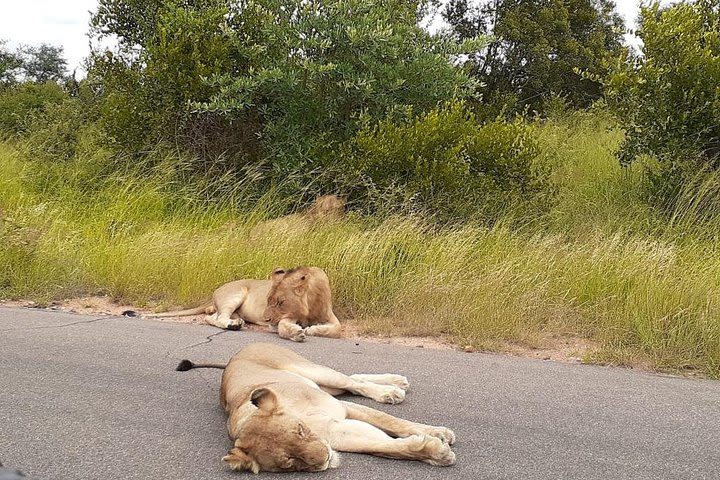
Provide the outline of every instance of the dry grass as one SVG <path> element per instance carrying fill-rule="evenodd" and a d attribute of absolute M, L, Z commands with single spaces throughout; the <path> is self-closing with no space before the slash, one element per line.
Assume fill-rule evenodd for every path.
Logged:
<path fill-rule="evenodd" d="M 643 364 L 662 369 L 696 369 L 714 377 L 720 376 L 720 265 L 717 236 L 693 222 L 683 224 L 681 212 L 672 224 L 662 224 L 639 199 L 640 170 L 621 170 L 612 153 L 621 136 L 601 120 L 590 118 L 579 126 L 556 123 L 542 127 L 547 147 L 557 151 L 561 160 L 556 179 L 560 190 L 558 205 L 545 218 L 535 219 L 522 229 L 498 225 L 493 228 L 466 227 L 449 230 L 432 229 L 415 219 L 397 218 L 378 223 L 354 217 L 312 226 L 293 224 L 286 230 L 270 230 L 259 240 L 252 229 L 270 213 L 262 206 L 244 215 L 224 207 L 205 209 L 182 205 L 165 193 L 161 180 L 109 182 L 89 202 L 72 191 L 52 197 L 35 193 L 24 179 L 32 165 L 18 156 L 10 145 L 0 145 L 0 201 L 5 217 L 0 234 L 0 291 L 4 296 L 46 299 L 101 292 L 140 305 L 194 304 L 207 297 L 214 286 L 239 277 L 265 278 L 274 266 L 308 264 L 322 266 L 331 277 L 338 311 L 364 332 L 447 337 L 458 343 L 494 350 L 508 344 L 542 347 L 543 339 L 567 336 L 587 340 L 600 347 L 588 360 L 626 364 Z"/>

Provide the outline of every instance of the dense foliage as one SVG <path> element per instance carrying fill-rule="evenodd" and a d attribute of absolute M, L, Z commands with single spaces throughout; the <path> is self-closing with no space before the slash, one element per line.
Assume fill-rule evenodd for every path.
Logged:
<path fill-rule="evenodd" d="M 468 0 L 451 0 L 444 11 L 444 17 L 459 38 L 466 38 L 481 34 L 492 34 L 495 38 L 488 47 L 471 57 L 468 66 L 470 73 L 484 83 L 482 90 L 485 101 L 500 109 L 521 110 L 526 107 L 541 112 L 552 98 L 560 96 L 573 107 L 587 107 L 602 96 L 602 83 L 580 74 L 586 71 L 600 76 L 605 70 L 606 60 L 619 55 L 624 28 L 622 20 L 615 10 L 615 3 L 610 0 L 502 0 L 483 2 Z"/>
<path fill-rule="evenodd" d="M 620 152 L 620 159 L 626 163 L 643 156 L 652 156 L 660 161 L 659 168 L 651 172 L 654 190 L 665 201 L 674 199 L 685 181 L 692 180 L 699 171 L 720 168 L 720 47 L 720 2 L 716 0 L 700 0 L 663 7 L 657 2 L 642 9 L 641 22 L 637 34 L 643 41 L 642 53 L 631 57 L 630 62 L 618 62 L 607 83 L 608 98 L 628 134 Z"/>
<path fill-rule="evenodd" d="M 59 82 L 67 79 L 67 63 L 63 55 L 63 48 L 43 43 L 36 46 L 25 45 L 13 50 L 9 49 L 5 40 L 0 40 L 0 89 L 22 82 L 31 82 L 42 83 L 50 81 Z"/>
<path fill-rule="evenodd" d="M 27 131 L 32 116 L 54 105 L 64 102 L 67 96 L 62 87 L 52 82 L 39 84 L 28 82 L 11 87 L 0 93 L 0 137 L 5 137 Z"/>
<path fill-rule="evenodd" d="M 664 8 L 654 5 L 644 9 L 639 35 L 644 42 L 643 54 L 628 57 L 620 47 L 621 24 L 611 0 L 451 1 L 443 11 L 452 31 L 433 36 L 418 25 L 434 1 L 335 0 L 328 2 L 193 0 L 101 0 L 90 25 L 93 38 L 117 38 L 116 49 L 94 51 L 88 78 L 80 83 L 66 77 L 61 49 L 45 45 L 11 50 L 0 44 L 0 131 L 3 136 L 23 135 L 33 158 L 71 162 L 87 153 L 83 165 L 92 171 L 120 168 L 165 168 L 186 181 L 215 185 L 203 191 L 206 202 L 251 177 L 257 193 L 277 191 L 297 205 L 329 191 L 349 196 L 351 208 L 374 213 L 421 212 L 442 221 L 493 221 L 506 210 L 528 213 L 549 208 L 555 191 L 552 152 L 540 150 L 532 125 L 521 117 L 502 121 L 498 115 L 531 109 L 548 114 L 560 97 L 567 107 L 585 107 L 605 93 L 628 133 L 620 155 L 623 162 L 647 154 L 660 159 L 660 166 L 646 175 L 654 197 L 673 198 L 691 189 L 699 173 L 718 165 L 718 0 L 701 0 Z M 175 164 L 168 164 L 168 151 L 182 152 Z M 108 155 L 88 153 L 98 147 Z"/>
<path fill-rule="evenodd" d="M 69 87 L 76 84 L 73 79 L 66 77 L 66 62 L 62 48 L 46 44 L 35 46 L 22 46 L 13 50 L 8 47 L 6 41 L 0 39 L 0 138 L 14 135 L 28 131 L 33 117 L 47 108 L 64 102 L 68 97 Z"/>
<path fill-rule="evenodd" d="M 548 179 L 550 170 L 547 156 L 541 149 L 533 128 L 519 120 L 513 123 L 497 120 L 479 126 L 476 117 L 461 104 L 450 104 L 399 123 L 385 121 L 361 130 L 349 144 L 344 156 L 350 160 L 350 167 L 346 173 L 359 181 L 350 191 L 352 198 L 369 199 L 375 210 L 404 208 L 419 211 L 443 220 L 494 219 L 521 203 L 540 205 L 551 189 Z"/>
<path fill-rule="evenodd" d="M 409 105 L 423 112 L 450 98 L 472 96 L 476 83 L 450 64 L 448 56 L 461 50 L 459 45 L 433 37 L 418 26 L 418 2 L 396 1 L 342 0 L 300 3 L 283 0 L 269 0 L 229 3 L 223 0 L 137 2 L 121 0 L 103 0 L 93 22 L 96 35 L 117 35 L 120 52 L 96 56 L 94 74 L 106 93 L 102 119 L 110 134 L 122 148 L 132 149 L 164 139 L 181 140 L 197 152 L 211 150 L 248 155 L 254 160 L 269 160 L 273 169 L 282 174 L 298 170 L 307 171 L 355 131 L 362 116 L 377 121 Z"/>

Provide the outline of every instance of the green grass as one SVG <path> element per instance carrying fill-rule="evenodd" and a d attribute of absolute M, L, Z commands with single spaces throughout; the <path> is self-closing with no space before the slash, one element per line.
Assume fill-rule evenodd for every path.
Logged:
<path fill-rule="evenodd" d="M 487 349 L 503 349 L 508 343 L 539 347 L 547 338 L 568 336 L 584 338 L 599 346 L 585 360 L 676 370 L 692 369 L 720 378 L 720 260 L 716 222 L 698 222 L 698 192 L 715 195 L 712 182 L 681 199 L 671 222 L 655 214 L 642 199 L 643 170 L 620 168 L 613 153 L 623 135 L 598 114 L 547 123 L 540 129 L 545 147 L 557 152 L 558 201 L 550 213 L 517 226 L 517 221 L 502 222 L 492 228 L 470 226 L 447 229 L 432 228 L 416 218 L 393 218 L 380 221 L 350 215 L 346 220 L 309 226 L 291 222 L 288 228 L 258 227 L 259 222 L 275 215 L 271 194 L 253 197 L 251 185 L 239 185 L 214 207 L 195 201 L 202 193 L 174 180 L 176 172 L 163 170 L 162 162 L 145 180 L 132 173 L 80 178 L 89 169 L 70 164 L 39 167 L 8 144 L 0 144 L 0 203 L 4 219 L 0 228 L 0 296 L 46 300 L 101 292 L 140 305 L 191 305 L 207 298 L 212 289 L 226 281 L 242 277 L 265 278 L 274 266 L 309 264 L 324 267 L 331 279 L 336 307 L 342 319 L 366 332 L 437 336 Z"/>

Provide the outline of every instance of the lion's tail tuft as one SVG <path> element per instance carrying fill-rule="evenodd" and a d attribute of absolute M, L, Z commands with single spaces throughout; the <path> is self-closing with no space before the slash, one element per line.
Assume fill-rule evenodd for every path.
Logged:
<path fill-rule="evenodd" d="M 197 368 L 208 368 L 225 369 L 226 365 L 222 363 L 194 363 L 189 360 L 185 359 L 180 362 L 177 366 L 175 370 L 182 372 Z"/>
<path fill-rule="evenodd" d="M 194 365 L 190 360 L 184 359 L 177 366 L 175 370 L 178 371 L 186 371 L 191 370 L 194 366 Z"/>

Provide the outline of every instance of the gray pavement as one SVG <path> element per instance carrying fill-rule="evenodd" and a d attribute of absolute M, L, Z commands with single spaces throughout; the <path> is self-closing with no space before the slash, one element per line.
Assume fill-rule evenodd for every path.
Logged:
<path fill-rule="evenodd" d="M 457 465 L 449 468 L 345 453 L 339 469 L 317 474 L 260 474 L 274 478 L 390 479 L 424 478 L 514 479 L 720 479 L 720 382 L 659 376 L 622 369 L 563 364 L 484 354 L 472 354 L 353 341 L 310 338 L 304 345 L 285 341 L 272 334 L 244 331 L 220 331 L 212 327 L 116 317 L 92 317 L 39 310 L 0 308 L 0 463 L 20 469 L 33 479 L 249 479 L 251 474 L 230 472 L 219 461 L 230 445 L 225 432 L 225 416 L 218 404 L 219 370 L 173 371 L 178 360 L 224 361 L 244 345 L 255 341 L 276 342 L 345 373 L 402 373 L 410 379 L 411 387 L 405 402 L 395 406 L 375 404 L 366 398 L 357 401 L 408 419 L 450 427 L 457 433 Z"/>

